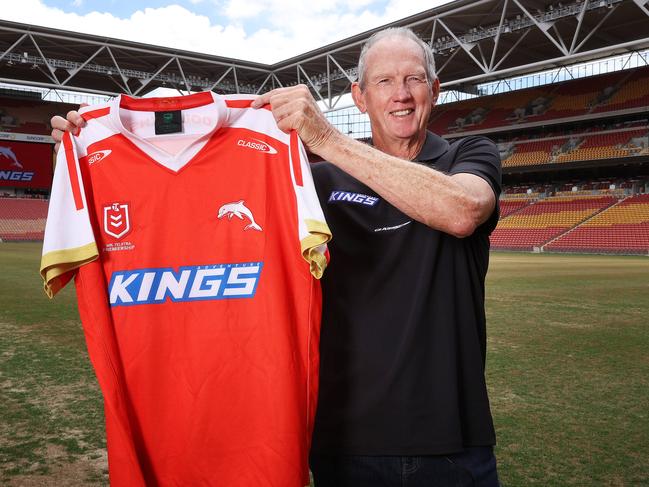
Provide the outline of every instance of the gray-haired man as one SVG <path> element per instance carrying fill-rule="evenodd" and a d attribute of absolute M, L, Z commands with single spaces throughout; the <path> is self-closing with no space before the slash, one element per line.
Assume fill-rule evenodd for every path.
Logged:
<path fill-rule="evenodd" d="M 357 108 L 369 115 L 372 132 L 372 147 L 353 140 L 331 129 L 305 88 L 278 89 L 261 96 L 256 104 L 270 103 L 281 129 L 296 129 L 309 149 L 328 162 L 314 164 L 313 173 L 320 200 L 334 237 L 330 246 L 331 264 L 323 283 L 320 390 L 311 457 L 316 487 L 441 486 L 497 486 L 498 482 L 493 446 L 495 437 L 484 377 L 486 338 L 484 303 L 484 280 L 488 265 L 489 234 L 497 224 L 501 169 L 498 150 L 489 139 L 473 137 L 450 143 L 425 130 L 440 90 L 430 48 L 408 29 L 396 28 L 377 32 L 364 46 L 359 63 L 359 80 L 351 88 Z"/>

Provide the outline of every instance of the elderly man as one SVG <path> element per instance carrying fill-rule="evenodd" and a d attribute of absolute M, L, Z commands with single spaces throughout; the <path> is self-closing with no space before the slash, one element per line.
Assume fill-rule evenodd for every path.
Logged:
<path fill-rule="evenodd" d="M 270 104 L 281 129 L 296 129 L 309 149 L 327 161 L 313 165 L 315 184 L 334 238 L 330 246 L 331 265 L 323 283 L 324 300 L 321 345 L 320 393 L 310 460 L 316 487 L 499 485 L 492 445 L 496 442 L 484 378 L 486 335 L 484 304 L 484 280 L 488 265 L 489 235 L 497 223 L 496 201 L 500 191 L 500 160 L 496 146 L 486 138 L 470 137 L 451 143 L 425 130 L 440 90 L 430 47 L 405 28 L 383 30 L 368 39 L 359 59 L 359 80 L 351 88 L 357 108 L 369 115 L 372 132 L 372 146 L 357 142 L 334 130 L 322 116 L 305 88 L 278 89 L 260 96 L 255 105 Z"/>
<path fill-rule="evenodd" d="M 352 95 L 358 108 L 370 116 L 372 145 L 363 144 L 336 131 L 323 116 L 306 87 L 279 88 L 260 96 L 253 104 L 254 108 L 269 104 L 281 130 L 296 130 L 307 147 L 326 161 L 312 165 L 315 184 L 334 238 L 330 246 L 331 264 L 323 283 L 324 298 L 321 343 L 320 393 L 310 460 L 316 487 L 469 486 L 498 486 L 494 449 L 495 437 L 485 382 L 486 331 L 484 301 L 484 281 L 488 266 L 489 236 L 498 220 L 497 199 L 500 192 L 500 160 L 496 146 L 486 138 L 470 137 L 450 143 L 425 129 L 440 91 L 431 49 L 407 28 L 390 28 L 373 35 L 363 48 L 359 62 L 359 81 L 352 86 Z M 81 122 L 74 112 L 68 115 L 69 122 L 55 116 L 53 137 Z"/>

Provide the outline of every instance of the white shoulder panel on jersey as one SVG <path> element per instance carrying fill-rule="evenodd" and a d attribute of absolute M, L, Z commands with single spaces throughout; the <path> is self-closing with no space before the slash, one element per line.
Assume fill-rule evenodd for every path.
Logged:
<path fill-rule="evenodd" d="M 87 155 L 86 148 L 96 142 L 112 136 L 120 132 L 114 124 L 110 113 L 114 108 L 114 102 L 109 102 L 104 104 L 83 107 L 78 111 L 86 120 L 87 126 L 81 129 L 75 137 L 77 142 L 76 147 L 78 157 L 81 158 Z"/>
<path fill-rule="evenodd" d="M 326 243 L 332 238 L 331 231 L 326 222 L 315 188 L 308 158 L 303 144 L 294 130 L 290 135 L 291 150 L 289 151 L 290 157 L 291 176 L 296 197 L 297 209 L 297 222 L 302 254 L 311 267 L 311 272 L 318 280 L 322 275 L 327 265 Z M 297 181 L 294 168 L 299 168 L 301 181 Z"/>
<path fill-rule="evenodd" d="M 51 297 L 59 291 L 70 279 L 78 267 L 98 258 L 98 251 L 90 221 L 84 186 L 79 165 L 79 159 L 74 138 L 67 132 L 58 153 L 46 224 L 40 273 L 44 280 L 45 292 Z"/>
<path fill-rule="evenodd" d="M 243 128 L 263 133 L 287 145 L 288 146 L 290 142 L 289 135 L 278 128 L 273 115 L 271 111 L 263 108 L 255 109 L 247 107 L 243 108 L 236 108 L 228 106 L 228 117 L 226 123 L 227 127 L 238 128 Z M 241 99 L 247 99 L 242 97 Z"/>

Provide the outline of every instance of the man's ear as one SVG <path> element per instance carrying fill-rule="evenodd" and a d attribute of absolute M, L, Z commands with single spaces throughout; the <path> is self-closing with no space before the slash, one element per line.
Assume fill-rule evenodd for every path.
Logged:
<path fill-rule="evenodd" d="M 432 92 L 433 96 L 432 101 L 432 106 L 433 108 L 436 104 L 440 93 L 440 85 L 439 78 L 435 78 L 435 79 L 432 84 Z"/>
<path fill-rule="evenodd" d="M 355 104 L 362 114 L 366 112 L 366 107 L 363 93 L 358 82 L 353 82 L 351 88 L 351 92 L 353 100 Z"/>

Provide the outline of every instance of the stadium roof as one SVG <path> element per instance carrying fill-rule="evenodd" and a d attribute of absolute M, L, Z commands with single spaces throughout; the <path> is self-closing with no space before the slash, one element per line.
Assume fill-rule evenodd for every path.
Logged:
<path fill-rule="evenodd" d="M 105 94 L 126 93 L 140 95 L 161 86 L 190 91 L 213 90 L 223 93 L 260 93 L 274 87 L 305 83 L 330 107 L 335 106 L 341 95 L 347 92 L 356 75 L 355 68 L 362 43 L 373 33 L 386 27 L 384 26 L 271 65 L 257 63 L 0 20 L 0 81 L 20 84 Z M 388 26 L 408 26 L 433 47 L 438 71 L 443 88 L 475 93 L 478 84 L 507 77 L 643 49 L 649 48 L 649 0 L 572 0 L 564 2 L 540 0 L 458 0 L 396 22 Z"/>

